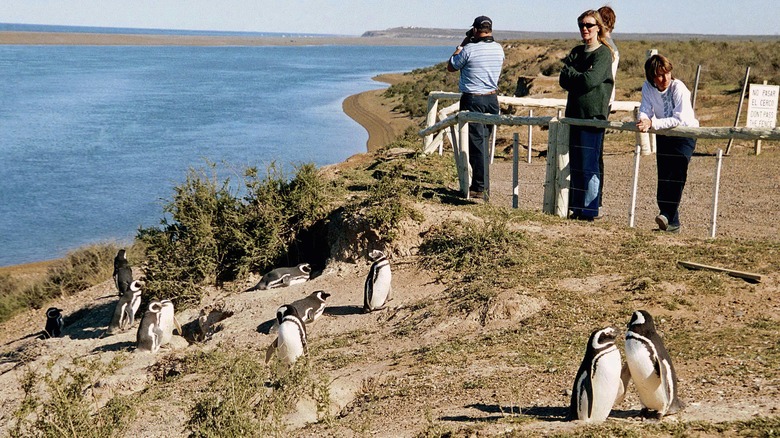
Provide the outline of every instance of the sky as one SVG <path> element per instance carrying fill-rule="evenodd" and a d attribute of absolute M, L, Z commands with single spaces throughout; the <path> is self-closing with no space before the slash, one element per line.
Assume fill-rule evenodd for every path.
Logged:
<path fill-rule="evenodd" d="M 339 35 L 360 35 L 367 30 L 381 30 L 394 27 L 469 28 L 475 16 L 487 15 L 494 21 L 494 30 L 557 32 L 576 32 L 576 17 L 584 11 L 608 4 L 615 10 L 617 18 L 615 33 L 680 33 L 746 35 L 780 35 L 780 0 L 607 0 L 603 1 L 561 0 L 495 0 L 483 2 L 471 0 L 284 0 L 278 1 L 256 0 L 0 0 L 0 23 L 10 23 L 188 30 L 332 34 Z"/>

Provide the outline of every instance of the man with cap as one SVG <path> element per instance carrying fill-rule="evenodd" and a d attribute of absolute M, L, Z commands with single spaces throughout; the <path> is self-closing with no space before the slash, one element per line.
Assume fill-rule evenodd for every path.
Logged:
<path fill-rule="evenodd" d="M 504 59 L 503 47 L 492 38 L 492 20 L 485 16 L 479 16 L 474 21 L 471 29 L 466 33 L 466 37 L 449 59 L 447 70 L 451 72 L 460 71 L 459 90 L 462 93 L 459 110 L 493 114 L 499 114 L 499 106 L 497 97 L 498 83 Z M 469 162 L 472 172 L 471 184 L 469 188 L 469 197 L 482 198 L 485 186 L 484 175 L 484 154 L 488 153 L 488 140 L 491 130 L 489 125 L 469 122 Z"/>

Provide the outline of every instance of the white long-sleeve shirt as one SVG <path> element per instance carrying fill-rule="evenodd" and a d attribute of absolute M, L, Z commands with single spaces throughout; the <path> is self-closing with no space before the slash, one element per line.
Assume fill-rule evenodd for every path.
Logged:
<path fill-rule="evenodd" d="M 663 129 L 672 128 L 677 126 L 698 127 L 699 123 L 695 116 L 691 103 L 691 94 L 683 82 L 677 79 L 673 79 L 670 86 L 662 93 L 646 80 L 642 87 L 642 96 L 639 111 L 639 120 L 651 119 L 653 129 Z"/>

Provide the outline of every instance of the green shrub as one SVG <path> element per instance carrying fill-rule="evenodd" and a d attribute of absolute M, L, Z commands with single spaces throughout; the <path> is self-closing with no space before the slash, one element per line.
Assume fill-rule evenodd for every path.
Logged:
<path fill-rule="evenodd" d="M 72 367 L 67 367 L 55 377 L 51 369 L 44 373 L 40 373 L 30 370 L 23 376 L 20 383 L 24 393 L 24 398 L 20 406 L 13 414 L 15 422 L 9 433 L 14 437 L 32 436 L 51 437 L 93 438 L 119 436 L 134 418 L 136 412 L 134 403 L 130 397 L 114 396 L 102 407 L 96 409 L 97 396 L 94 391 L 95 384 L 104 376 L 114 373 L 118 368 L 122 359 L 118 356 L 111 363 L 104 364 L 98 360 L 75 360 Z M 43 393 L 39 395 L 36 386 L 43 381 Z"/>
<path fill-rule="evenodd" d="M 275 164 L 270 165 L 264 178 L 259 180 L 256 168 L 245 169 L 243 184 L 243 197 L 232 187 L 230 178 L 219 179 L 215 165 L 211 164 L 207 169 L 190 169 L 184 183 L 174 188 L 174 196 L 163 208 L 169 216 L 161 219 L 161 227 L 139 229 L 138 238 L 145 246 L 147 263 L 146 276 L 149 295 L 172 299 L 177 306 L 195 305 L 200 301 L 203 286 L 233 280 L 253 271 L 263 271 L 279 263 L 298 263 L 288 257 L 290 248 L 296 244 L 299 234 L 325 215 L 324 187 L 314 166 L 310 164 L 299 166 L 293 179 L 287 179 Z"/>
<path fill-rule="evenodd" d="M 524 263 L 523 253 L 529 248 L 529 243 L 524 233 L 509 230 L 505 220 L 498 219 L 479 224 L 448 221 L 432 229 L 426 236 L 420 248 L 421 264 L 424 268 L 459 279 L 450 287 L 450 296 L 460 309 L 470 311 L 486 303 L 489 299 L 497 294 L 497 289 L 507 289 L 515 286 L 517 281 L 516 276 L 504 276 L 494 275 L 495 272 L 511 272 Z"/>
<path fill-rule="evenodd" d="M 3 292 L 0 296 L 0 322 L 6 321 L 19 312 L 28 309 L 39 309 L 45 306 L 49 300 L 62 296 L 69 296 L 109 279 L 113 271 L 113 260 L 118 249 L 117 245 L 110 243 L 87 246 L 70 252 L 62 259 L 51 265 L 42 279 L 29 282 L 22 282 L 7 275 L 0 276 L 0 288 Z"/>

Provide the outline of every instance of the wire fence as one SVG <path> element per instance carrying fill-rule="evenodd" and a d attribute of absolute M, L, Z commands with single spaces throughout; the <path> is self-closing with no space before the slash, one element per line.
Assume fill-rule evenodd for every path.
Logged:
<path fill-rule="evenodd" d="M 657 159 L 671 158 L 666 154 L 645 156 L 646 152 L 639 149 L 639 132 L 633 122 L 590 120 L 551 117 L 515 116 L 511 114 L 493 115 L 465 112 L 439 115 L 442 120 L 428 119 L 429 127 L 419 132 L 431 145 L 439 134 L 448 130 L 459 172 L 461 191 L 468 197 L 468 171 L 468 148 L 459 146 L 458 137 L 465 138 L 469 122 L 473 122 L 516 127 L 521 131 L 527 129 L 528 134 L 524 148 L 520 145 L 518 133 L 514 133 L 511 182 L 504 178 L 491 178 L 486 181 L 491 202 L 510 203 L 513 207 L 541 211 L 562 216 L 567 215 L 571 173 L 568 152 L 568 127 L 572 125 L 604 128 L 609 133 L 633 132 L 637 134 L 636 148 L 632 156 L 627 146 L 626 153 L 605 161 L 605 174 L 599 174 L 600 181 L 607 177 L 603 203 L 604 213 L 611 218 L 627 218 L 629 226 L 643 226 L 653 223 L 658 210 L 657 199 Z M 716 156 L 705 154 L 694 155 L 689 164 L 688 176 L 680 203 L 680 215 L 686 230 L 714 237 L 719 223 L 726 229 L 726 235 L 741 235 L 743 225 L 735 227 L 730 224 L 745 224 L 754 230 L 777 237 L 780 227 L 778 215 L 767 211 L 769 207 L 758 205 L 749 199 L 752 190 L 780 195 L 780 178 L 774 177 L 775 170 L 767 169 L 768 178 L 749 187 L 740 187 L 740 183 L 733 183 L 732 178 L 740 180 L 744 171 L 732 156 L 724 163 L 719 152 Z M 780 140 L 780 129 L 735 128 L 731 127 L 678 127 L 656 132 L 667 136 L 711 139 Z M 547 156 L 532 157 L 531 128 L 536 126 L 547 128 Z M 750 212 L 770 218 L 757 223 L 751 223 Z M 493 157 L 492 152 L 486 155 L 486 177 Z M 613 191 L 631 186 L 630 196 Z M 728 182 L 721 191 L 720 177 L 722 172 Z M 662 182 L 675 182 L 662 178 Z"/>

